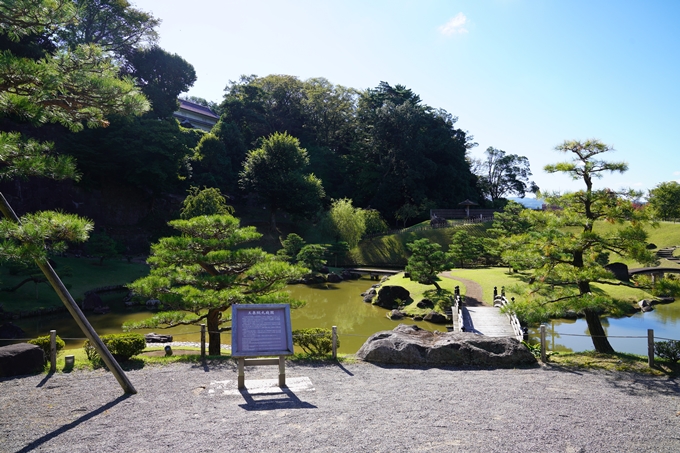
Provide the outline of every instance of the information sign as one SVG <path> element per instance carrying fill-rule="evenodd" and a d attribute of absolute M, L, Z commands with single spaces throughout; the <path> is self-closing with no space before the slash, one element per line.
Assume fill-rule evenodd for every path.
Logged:
<path fill-rule="evenodd" d="M 232 306 L 232 357 L 243 357 L 293 355 L 292 329 L 290 318 L 290 306 L 286 304 L 237 304 Z"/>

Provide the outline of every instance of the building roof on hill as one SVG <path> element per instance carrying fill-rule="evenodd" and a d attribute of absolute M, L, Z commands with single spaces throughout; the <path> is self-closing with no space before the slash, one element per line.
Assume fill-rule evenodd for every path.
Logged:
<path fill-rule="evenodd" d="M 219 120 L 219 118 L 209 107 L 205 106 L 183 99 L 179 99 L 180 105 L 180 109 L 182 109 L 214 118 Z"/>

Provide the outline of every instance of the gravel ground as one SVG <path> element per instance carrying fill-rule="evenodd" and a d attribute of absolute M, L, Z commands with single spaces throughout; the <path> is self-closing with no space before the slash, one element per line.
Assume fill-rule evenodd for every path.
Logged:
<path fill-rule="evenodd" d="M 87 452 L 386 452 L 444 451 L 479 452 L 680 452 L 680 381 L 628 374 L 567 370 L 550 367 L 510 370 L 477 370 L 383 367 L 361 362 L 353 364 L 287 364 L 288 391 L 282 392 L 273 386 L 277 367 L 246 368 L 247 391 L 236 390 L 237 373 L 234 362 L 215 363 L 150 366 L 127 373 L 139 394 L 126 396 L 112 375 L 102 370 L 42 375 L 0 380 L 0 451 Z"/>

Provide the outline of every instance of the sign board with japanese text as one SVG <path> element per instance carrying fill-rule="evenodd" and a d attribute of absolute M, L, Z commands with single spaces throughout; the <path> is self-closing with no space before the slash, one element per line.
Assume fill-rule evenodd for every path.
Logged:
<path fill-rule="evenodd" d="M 291 355 L 294 353 L 290 312 L 290 304 L 235 304 L 232 308 L 232 357 L 274 356 Z"/>

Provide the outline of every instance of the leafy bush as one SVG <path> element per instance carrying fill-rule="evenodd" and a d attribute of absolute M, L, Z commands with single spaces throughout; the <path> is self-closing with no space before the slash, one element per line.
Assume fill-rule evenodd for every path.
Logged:
<path fill-rule="evenodd" d="M 28 343 L 39 346 L 43 351 L 46 357 L 50 357 L 50 351 L 51 347 L 50 343 L 50 336 L 42 336 L 28 341 Z M 65 347 L 65 343 L 57 334 L 56 339 L 56 349 L 57 353 Z"/>
<path fill-rule="evenodd" d="M 330 354 L 332 351 L 332 329 L 314 328 L 307 329 L 293 330 L 293 343 L 303 349 L 303 351 L 312 356 L 322 356 Z M 339 338 L 337 341 L 338 348 L 340 344 Z"/>
<path fill-rule="evenodd" d="M 655 354 L 660 357 L 671 361 L 676 364 L 680 359 L 680 341 L 676 340 L 669 340 L 667 341 L 654 342 L 654 346 Z"/>
<path fill-rule="evenodd" d="M 133 333 L 125 333 L 121 334 L 101 335 L 101 339 L 111 353 L 119 361 L 125 361 L 133 356 L 141 353 L 146 347 L 146 342 L 143 334 Z M 99 361 L 101 360 L 93 345 L 90 344 L 89 340 L 86 340 L 83 347 L 89 360 L 92 361 Z"/>

